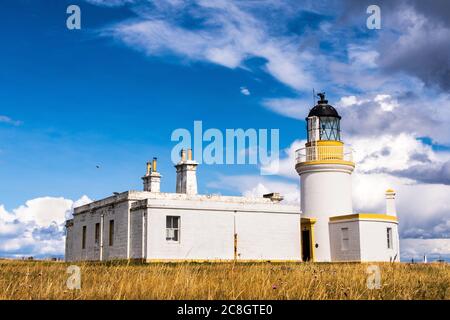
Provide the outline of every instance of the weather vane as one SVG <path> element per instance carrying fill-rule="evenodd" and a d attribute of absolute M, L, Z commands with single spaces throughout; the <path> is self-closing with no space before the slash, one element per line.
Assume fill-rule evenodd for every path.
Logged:
<path fill-rule="evenodd" d="M 325 92 L 320 92 L 322 93 L 318 93 L 317 96 L 320 97 L 320 101 L 322 102 L 325 101 Z"/>

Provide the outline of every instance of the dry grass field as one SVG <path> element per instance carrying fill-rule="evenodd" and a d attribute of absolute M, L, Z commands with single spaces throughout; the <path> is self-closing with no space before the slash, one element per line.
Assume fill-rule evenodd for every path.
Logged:
<path fill-rule="evenodd" d="M 66 272 L 69 264 L 54 262 L 0 260 L 0 299 L 187 299 L 191 300 L 204 299 L 393 299 L 450 299 L 450 264 L 378 264 L 381 272 L 381 288 L 369 290 L 367 286 L 367 264 L 328 264 L 298 263 L 272 264 L 268 263 L 250 264 L 219 263 L 205 264 L 186 263 L 176 264 L 138 264 L 116 263 L 112 264 L 86 263 L 77 264 L 81 269 L 81 290 L 69 290 L 65 284 L 70 275 Z"/>

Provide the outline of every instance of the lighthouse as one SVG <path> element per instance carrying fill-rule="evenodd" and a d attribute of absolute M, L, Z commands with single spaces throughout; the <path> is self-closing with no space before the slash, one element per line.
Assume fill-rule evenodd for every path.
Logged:
<path fill-rule="evenodd" d="M 303 261 L 314 256 L 314 261 L 321 262 L 331 262 L 329 223 L 331 217 L 349 215 L 353 214 L 352 201 L 352 173 L 355 167 L 351 149 L 347 147 L 341 139 L 340 125 L 341 117 L 333 106 L 329 105 L 324 93 L 317 94 L 320 99 L 310 111 L 306 119 L 307 127 L 307 141 L 304 147 L 296 152 L 296 170 L 300 176 L 301 204 L 302 217 L 308 217 L 309 227 L 305 227 L 305 232 L 309 232 L 307 237 L 302 237 L 302 241 L 309 241 L 308 255 L 303 254 Z"/>

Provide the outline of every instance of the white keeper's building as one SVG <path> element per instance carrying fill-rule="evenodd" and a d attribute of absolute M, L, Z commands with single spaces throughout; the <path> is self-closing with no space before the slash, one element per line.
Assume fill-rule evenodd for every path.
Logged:
<path fill-rule="evenodd" d="M 193 160 L 191 150 L 183 151 L 179 163 L 175 166 L 177 171 L 176 193 L 160 193 L 161 174 L 157 172 L 156 159 L 147 164 L 147 172 L 143 179 L 144 191 L 128 191 L 75 208 L 73 218 L 66 222 L 66 261 L 102 261 L 124 259 L 134 259 L 152 262 L 203 261 L 305 261 L 324 262 L 347 261 L 366 262 L 400 261 L 398 226 L 395 205 L 395 191 L 386 190 L 386 214 L 354 213 L 352 205 L 352 173 L 355 167 L 351 149 L 345 146 L 340 137 L 340 115 L 325 99 L 324 94 L 319 94 L 320 100 L 307 117 L 308 141 L 303 149 L 297 151 L 296 170 L 301 178 L 301 207 L 283 204 L 283 198 L 276 192 L 260 198 L 255 198 L 197 194 L 197 183 L 196 172 L 198 163 Z"/>

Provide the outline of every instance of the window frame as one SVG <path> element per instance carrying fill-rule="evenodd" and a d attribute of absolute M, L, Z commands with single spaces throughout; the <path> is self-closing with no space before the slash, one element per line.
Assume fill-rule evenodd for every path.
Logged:
<path fill-rule="evenodd" d="M 166 216 L 166 241 L 169 243 L 180 243 L 181 216 Z M 169 232 L 172 231 L 174 235 L 173 237 L 169 237 Z M 176 228 L 174 225 L 175 225 L 174 221 L 177 221 L 176 226 L 177 224 Z"/>
<path fill-rule="evenodd" d="M 109 245 L 110 247 L 114 246 L 115 230 L 115 224 L 114 219 L 110 219 L 112 220 L 109 220 Z"/>
<path fill-rule="evenodd" d="M 349 228 L 347 227 L 342 227 L 341 230 L 341 251 L 348 251 L 350 246 L 350 240 L 349 242 L 350 237 L 349 232 Z"/>
<path fill-rule="evenodd" d="M 83 226 L 82 229 L 82 243 L 81 248 L 82 250 L 86 249 L 86 240 L 87 230 L 87 226 Z"/>
<path fill-rule="evenodd" d="M 96 223 L 95 226 L 94 239 L 94 243 L 97 245 L 99 245 L 100 241 L 100 223 Z"/>
<path fill-rule="evenodd" d="M 387 249 L 393 249 L 393 231 L 392 227 L 387 227 L 387 235 L 386 233 L 387 239 Z"/>

